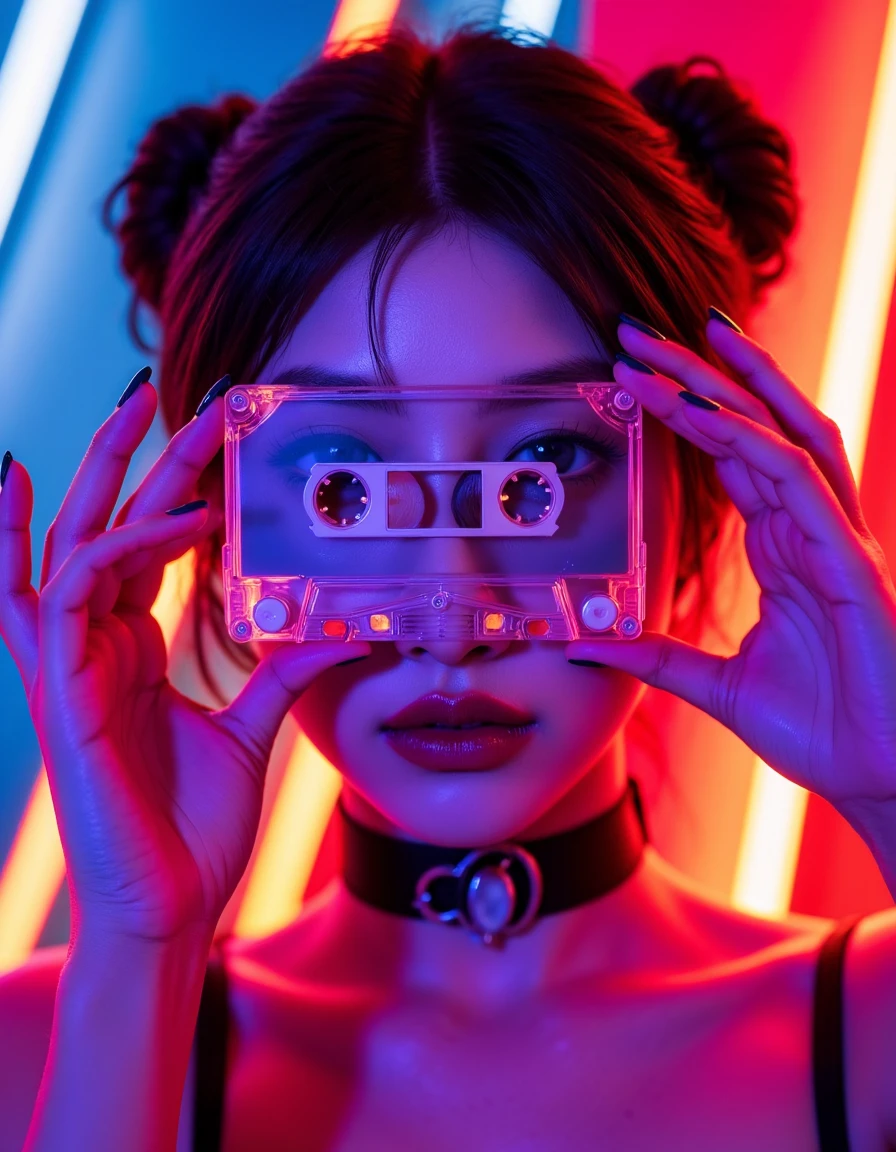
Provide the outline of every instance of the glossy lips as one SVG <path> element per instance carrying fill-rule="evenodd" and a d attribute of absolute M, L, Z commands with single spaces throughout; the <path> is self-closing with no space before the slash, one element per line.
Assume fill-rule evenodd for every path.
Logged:
<path fill-rule="evenodd" d="M 402 757 L 422 767 L 440 770 L 481 770 L 496 767 L 520 751 L 534 733 L 536 719 L 503 702 L 482 693 L 471 693 L 452 698 L 437 693 L 420 698 L 385 721 L 381 727 L 387 743 Z"/>

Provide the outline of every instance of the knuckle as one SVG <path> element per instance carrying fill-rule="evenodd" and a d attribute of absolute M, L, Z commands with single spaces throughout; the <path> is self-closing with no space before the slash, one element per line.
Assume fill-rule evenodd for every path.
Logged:
<path fill-rule="evenodd" d="M 844 446 L 842 431 L 837 423 L 825 414 L 821 414 L 821 426 L 820 439 L 826 444 L 838 451 Z"/>
<path fill-rule="evenodd" d="M 757 353 L 760 363 L 762 371 L 783 374 L 783 370 L 780 363 L 772 353 L 766 348 L 761 346 L 757 346 Z"/>
<path fill-rule="evenodd" d="M 91 454 L 99 453 L 113 460 L 129 463 L 131 459 L 131 453 L 121 449 L 116 442 L 117 436 L 117 429 L 101 425 L 94 433 L 91 439 L 89 450 Z"/>
<path fill-rule="evenodd" d="M 190 447 L 187 443 L 175 437 L 169 443 L 164 450 L 163 455 L 168 457 L 176 466 L 186 470 L 198 476 L 201 472 L 203 466 L 200 461 L 192 458 Z"/>
<path fill-rule="evenodd" d="M 790 454 L 795 467 L 801 471 L 806 471 L 817 470 L 817 465 L 813 455 L 809 450 L 802 446 L 795 445 L 791 447 Z"/>
<path fill-rule="evenodd" d="M 667 639 L 662 641 L 659 647 L 656 664 L 648 679 L 651 686 L 656 686 L 664 682 L 671 669 L 674 656 L 673 646 Z"/>

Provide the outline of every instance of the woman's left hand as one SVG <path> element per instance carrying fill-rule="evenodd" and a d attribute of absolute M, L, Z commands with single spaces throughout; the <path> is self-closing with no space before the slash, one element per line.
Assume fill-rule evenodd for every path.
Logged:
<path fill-rule="evenodd" d="M 648 336 L 624 321 L 618 327 L 621 346 L 658 373 L 651 376 L 617 361 L 613 372 L 650 414 L 715 458 L 719 479 L 745 520 L 745 550 L 760 589 L 760 617 L 731 658 L 716 656 L 665 634 L 645 631 L 634 641 L 587 639 L 569 643 L 566 658 L 599 661 L 685 699 L 725 725 L 769 765 L 791 781 L 822 796 L 843 813 L 853 810 L 877 811 L 885 801 L 896 801 L 896 590 L 882 550 L 865 523 L 856 486 L 837 425 L 814 406 L 761 346 L 716 318 L 707 321 L 708 342 L 748 385 L 750 392 L 684 346 Z M 720 403 L 718 412 L 694 407 L 678 396 L 683 388 Z"/>

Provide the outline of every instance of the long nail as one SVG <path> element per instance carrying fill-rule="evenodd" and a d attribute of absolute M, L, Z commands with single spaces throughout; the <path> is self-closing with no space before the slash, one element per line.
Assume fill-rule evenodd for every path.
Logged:
<path fill-rule="evenodd" d="M 152 370 L 151 366 L 146 366 L 137 372 L 127 386 L 117 403 L 116 408 L 120 408 L 133 394 L 141 384 L 149 380 L 152 374 Z"/>
<path fill-rule="evenodd" d="M 639 320 L 625 313 L 621 313 L 618 318 L 620 322 L 629 325 L 650 336 L 665 341 L 668 340 L 663 334 L 645 322 Z"/>
<path fill-rule="evenodd" d="M 708 306 L 709 319 L 715 318 L 740 334 L 744 334 L 742 329 L 728 316 L 724 312 L 713 306 Z"/>
<path fill-rule="evenodd" d="M 208 501 L 201 499 L 195 500 L 174 508 L 165 511 L 167 515 L 177 515 L 187 513 L 208 506 Z"/>
<path fill-rule="evenodd" d="M 641 361 L 625 353 L 616 353 L 615 359 L 624 363 L 628 366 L 643 373 L 652 374 L 657 374 L 654 369 L 645 364 Z"/>
<path fill-rule="evenodd" d="M 601 668 L 606 667 L 606 665 L 595 661 L 580 659 L 569 659 L 568 663 L 579 666 Z"/>
<path fill-rule="evenodd" d="M 11 463 L 13 459 L 11 452 L 7 450 L 4 455 L 0 464 L 0 488 L 5 483 L 6 477 Z"/>
<path fill-rule="evenodd" d="M 685 390 L 678 393 L 683 400 L 692 405 L 709 410 L 720 410 L 720 405 L 704 397 Z"/>
<path fill-rule="evenodd" d="M 231 384 L 231 378 L 229 374 L 225 374 L 208 391 L 201 401 L 196 411 L 195 416 L 200 416 L 212 402 L 216 398 L 228 389 Z"/>

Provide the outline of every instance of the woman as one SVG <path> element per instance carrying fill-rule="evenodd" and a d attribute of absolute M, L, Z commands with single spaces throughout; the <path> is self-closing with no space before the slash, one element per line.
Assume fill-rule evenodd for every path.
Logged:
<path fill-rule="evenodd" d="M 402 29 L 340 57 L 322 57 L 260 107 L 241 96 L 182 110 L 152 126 L 124 180 L 129 207 L 118 227 L 125 270 L 162 324 L 160 403 L 173 440 L 107 530 L 129 460 L 150 426 L 158 400 L 147 369 L 137 374 L 94 440 L 47 537 L 39 596 L 29 585 L 30 476 L 8 458 L 0 511 L 4 542 L 0 626 L 23 677 L 48 770 L 72 888 L 73 938 L 61 969 L 38 958 L 1 982 L 0 1013 L 7 1046 L 0 1089 L 5 1147 L 120 1149 L 527 1149 L 883 1149 L 896 1138 L 891 1082 L 896 924 L 891 910 L 844 924 L 794 915 L 776 923 L 731 910 L 695 887 L 646 844 L 626 782 L 624 731 L 649 683 L 677 694 L 721 721 L 782 775 L 830 800 L 871 844 L 892 890 L 896 884 L 896 594 L 881 549 L 866 527 L 837 430 L 726 313 L 745 318 L 785 267 L 784 245 L 797 217 L 787 144 L 719 70 L 656 68 L 628 93 L 556 45 L 470 24 L 434 48 Z M 579 381 L 586 361 L 591 378 L 622 383 L 644 407 L 644 531 L 650 572 L 643 633 L 635 640 L 484 642 L 463 639 L 235 644 L 225 629 L 221 597 L 223 396 L 231 382 L 269 381 L 284 372 L 379 373 L 398 386 L 484 384 L 560 362 Z M 343 775 L 343 828 L 352 861 L 291 925 L 266 939 L 211 946 L 216 923 L 252 851 L 270 747 L 288 710 Z M 503 844 L 536 852 L 546 903 L 520 931 L 518 885 L 506 939 L 437 922 L 394 897 L 401 884 L 421 892 L 421 861 Z M 185 698 L 167 682 L 164 640 L 150 613 L 166 561 L 197 548 L 197 653 L 213 689 L 201 627 L 252 673 L 238 697 L 215 713 Z M 689 644 L 707 606 L 720 544 L 739 513 L 762 596 L 760 620 L 729 660 Z M 571 435 L 535 444 L 567 469 L 584 447 Z M 837 972 L 852 928 L 841 1019 Z M 191 1056 L 204 982 L 198 1068 Z"/>

